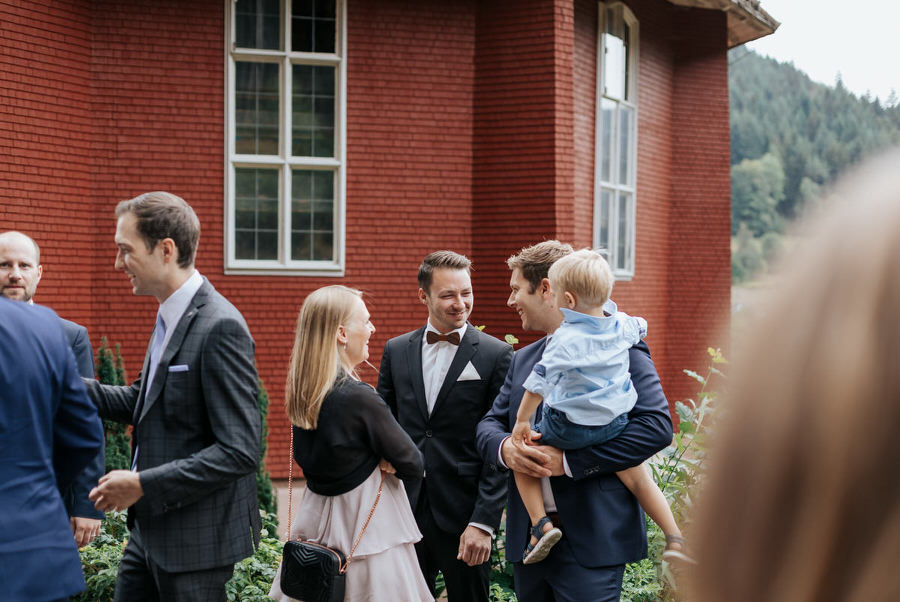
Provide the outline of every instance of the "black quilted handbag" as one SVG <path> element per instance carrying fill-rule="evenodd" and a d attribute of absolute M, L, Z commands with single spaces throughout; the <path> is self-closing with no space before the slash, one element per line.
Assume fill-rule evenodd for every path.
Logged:
<path fill-rule="evenodd" d="M 346 573 L 355 551 L 374 513 L 381 496 L 385 474 L 382 470 L 380 485 L 375 500 L 367 518 L 348 556 L 338 550 L 318 543 L 302 540 L 289 540 L 284 544 L 281 568 L 280 586 L 283 593 L 292 598 L 306 602 L 342 602 L 344 598 Z M 289 496 L 288 537 L 290 537 L 292 510 L 292 476 L 293 458 L 291 458 L 289 473 Z M 290 449 L 293 450 L 293 429 L 291 429 Z"/>
<path fill-rule="evenodd" d="M 293 598 L 307 602 L 343 602 L 345 587 L 345 574 L 347 567 L 347 560 L 344 554 L 337 550 L 312 542 L 300 540 L 289 540 L 284 544 L 280 585 L 283 593 Z"/>

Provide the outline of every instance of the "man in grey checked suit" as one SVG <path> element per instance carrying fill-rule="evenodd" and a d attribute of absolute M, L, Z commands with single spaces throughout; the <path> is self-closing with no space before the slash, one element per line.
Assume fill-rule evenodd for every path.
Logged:
<path fill-rule="evenodd" d="M 260 419 L 256 400 L 257 374 L 254 365 L 254 344 L 242 315 L 193 268 L 200 223 L 190 206 L 181 198 L 165 192 L 151 192 L 120 203 L 115 211 L 118 219 L 115 241 L 118 248 L 115 267 L 124 271 L 137 295 L 153 295 L 161 304 L 140 377 L 130 386 L 110 386 L 87 380 L 89 394 L 103 417 L 134 425 L 132 470 L 115 470 L 104 476 L 90 495 L 99 510 L 127 509 L 131 536 L 120 563 L 115 600 L 225 600 L 225 584 L 232 575 L 234 563 L 252 554 L 259 540 L 260 520 L 257 505 L 255 475 L 260 449 Z"/>

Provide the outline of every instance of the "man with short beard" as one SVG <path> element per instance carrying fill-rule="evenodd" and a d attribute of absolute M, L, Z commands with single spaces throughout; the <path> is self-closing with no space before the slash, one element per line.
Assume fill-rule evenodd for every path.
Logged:
<path fill-rule="evenodd" d="M 21 232 L 9 231 L 0 233 L 0 295 L 12 300 L 25 302 L 31 304 L 42 274 L 39 245 L 32 239 Z M 88 545 L 99 533 L 101 521 L 105 515 L 95 508 L 88 498 L 90 490 L 95 486 L 105 470 L 105 451 L 102 445 L 100 452 L 71 485 L 61 492 L 76 543 L 80 547 Z M 93 352 L 86 328 L 74 322 L 60 318 L 66 336 L 74 354 L 80 377 L 94 378 Z"/>

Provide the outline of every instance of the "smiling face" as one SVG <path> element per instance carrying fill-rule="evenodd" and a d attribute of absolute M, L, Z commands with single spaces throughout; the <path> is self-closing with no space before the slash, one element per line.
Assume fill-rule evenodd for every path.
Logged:
<path fill-rule="evenodd" d="M 474 300 L 470 276 L 467 270 L 460 269 L 438 268 L 432 272 L 432 280 L 428 291 L 418 289 L 418 295 L 423 304 L 427 306 L 431 325 L 441 333 L 445 334 L 462 327 L 466 322 L 472 310 Z"/>
<path fill-rule="evenodd" d="M 517 311 L 522 321 L 522 328 L 527 331 L 531 330 L 551 333 L 558 327 L 562 320 L 562 315 L 557 308 L 555 296 L 550 289 L 548 280 L 544 278 L 539 286 L 532 292 L 531 285 L 522 273 L 521 269 L 517 268 L 511 273 L 510 284 L 511 292 L 507 302 L 508 306 Z"/>
<path fill-rule="evenodd" d="M 349 317 L 339 333 L 339 343 L 342 332 L 345 345 L 346 360 L 350 366 L 355 367 L 368 359 L 369 355 L 368 343 L 371 336 L 376 330 L 370 319 L 370 315 L 365 304 L 361 298 L 357 298 L 355 306 Z"/>
<path fill-rule="evenodd" d="M 125 213 L 118 220 L 115 240 L 118 250 L 115 262 L 115 268 L 124 271 L 133 286 L 133 295 L 152 295 L 158 298 L 165 297 L 165 263 L 163 257 L 162 244 L 157 243 L 153 250 L 148 251 L 147 246 L 143 238 L 137 230 L 137 217 L 132 213 Z"/>
<path fill-rule="evenodd" d="M 13 300 L 29 302 L 32 298 L 42 275 L 42 266 L 38 265 L 37 251 L 32 241 L 22 234 L 15 232 L 8 232 L 0 236 L 0 295 Z"/>

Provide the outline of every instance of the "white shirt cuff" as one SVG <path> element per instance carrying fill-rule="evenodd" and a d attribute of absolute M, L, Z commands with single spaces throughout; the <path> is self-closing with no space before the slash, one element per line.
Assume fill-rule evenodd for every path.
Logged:
<path fill-rule="evenodd" d="M 502 457 L 502 451 L 503 445 L 510 437 L 509 435 L 502 440 L 500 445 L 498 449 L 498 464 L 504 468 L 509 469 L 509 468 L 504 461 Z"/>
<path fill-rule="evenodd" d="M 471 522 L 467 525 L 473 526 L 485 532 L 490 535 L 493 540 L 496 537 L 493 528 L 483 524 L 475 522 Z"/>
<path fill-rule="evenodd" d="M 571 470 L 567 461 L 566 453 L 567 452 L 563 451 L 562 456 L 562 460 L 564 471 L 567 476 L 571 478 L 573 477 Z"/>

